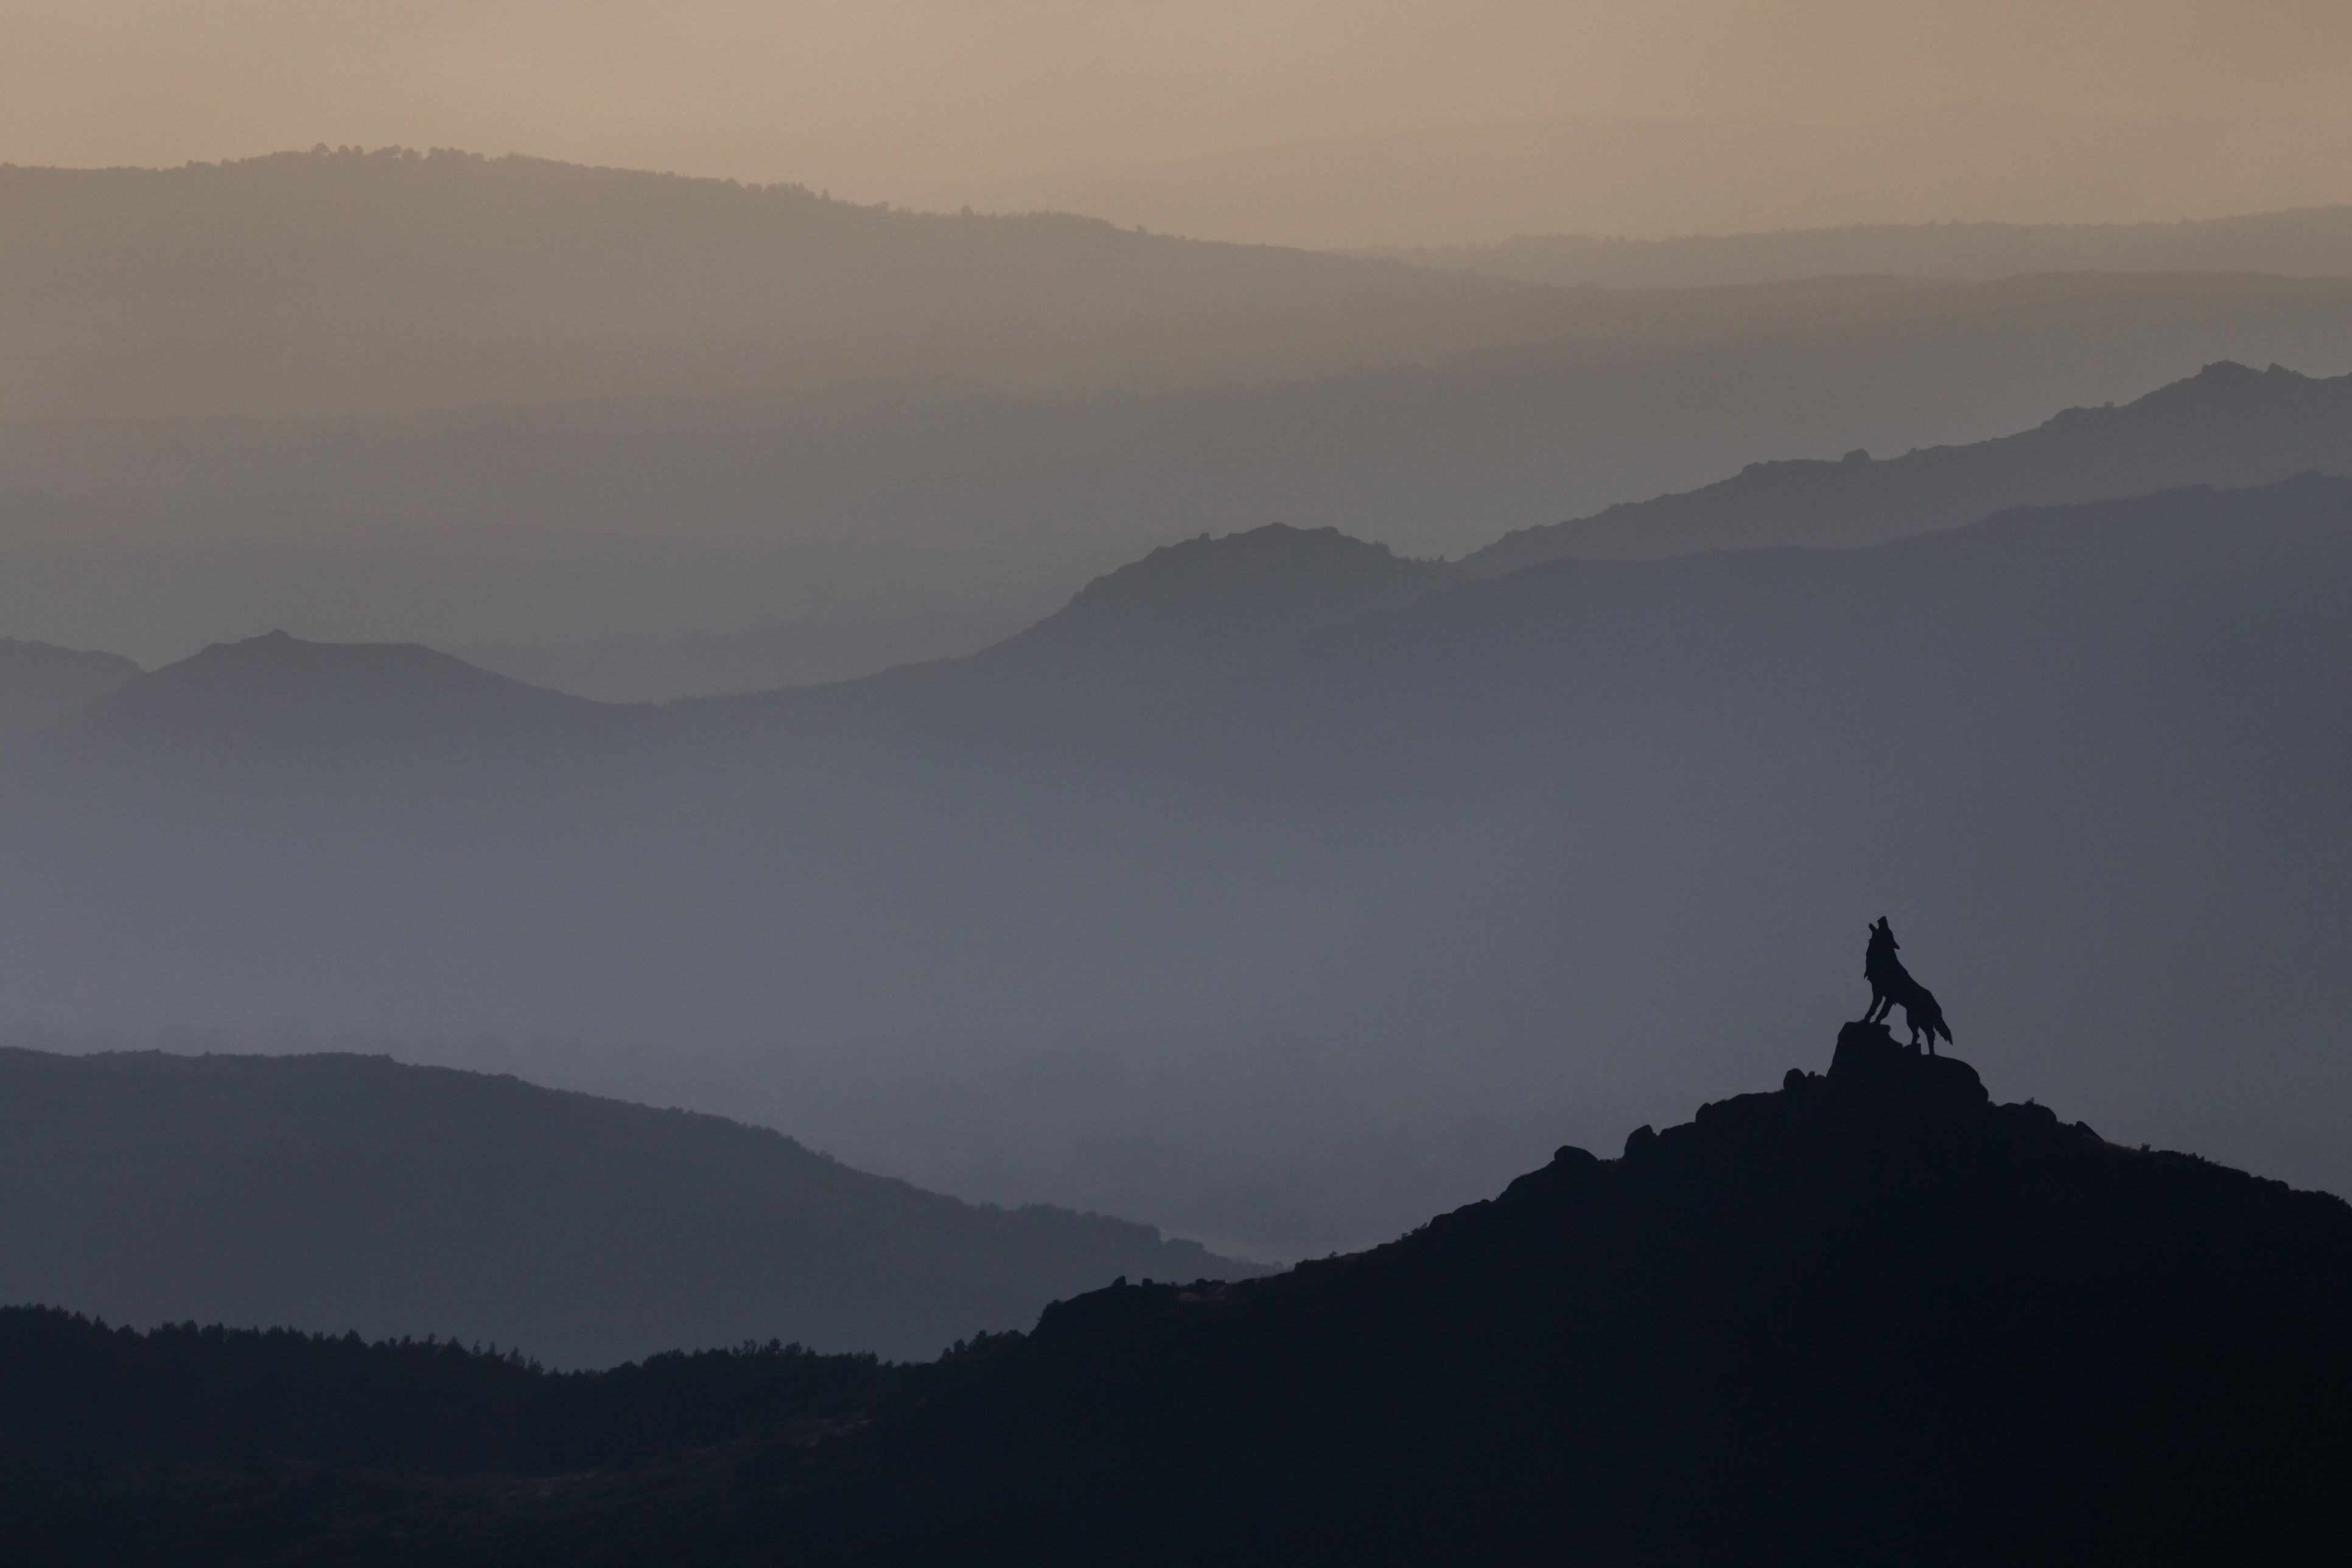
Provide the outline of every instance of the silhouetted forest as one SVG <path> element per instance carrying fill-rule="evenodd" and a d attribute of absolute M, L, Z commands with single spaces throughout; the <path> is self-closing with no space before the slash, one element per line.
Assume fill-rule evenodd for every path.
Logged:
<path fill-rule="evenodd" d="M 2352 1207 L 2185 1155 L 2126 1149 L 2034 1102 L 1994 1105 L 1969 1064 L 1903 1052 L 1879 1026 L 1851 1025 L 1823 1073 L 1790 1069 L 1780 1089 L 1705 1104 L 1692 1123 L 1633 1131 L 1617 1160 L 1563 1147 L 1545 1167 L 1387 1246 L 1242 1285 L 1124 1283 L 1049 1308 L 1030 1334 L 995 1337 L 916 1369 L 771 1349 L 657 1361 L 596 1377 L 554 1378 L 503 1358 L 439 1347 L 171 1331 L 140 1338 L 47 1312 L 0 1317 L 0 1358 L 34 1374 L 9 1416 L 12 1446 L 58 1429 L 45 1488 L 6 1493 L 21 1540 L 61 1539 L 115 1562 L 181 1560 L 192 1550 L 267 1563 L 328 1550 L 350 1563 L 796 1560 L 821 1563 L 1274 1560 L 1850 1563 L 2318 1560 L 2352 1444 L 2340 1415 L 2352 1396 Z M 498 1476 L 594 1467 L 534 1488 Z"/>
<path fill-rule="evenodd" d="M 237 1468 L 278 1461 L 428 1473 L 543 1474 L 622 1467 L 751 1436 L 767 1436 L 887 1409 L 918 1369 L 862 1353 L 824 1355 L 778 1342 L 651 1356 L 602 1372 L 552 1372 L 519 1352 L 428 1337 L 370 1342 L 359 1336 L 169 1324 L 141 1331 L 49 1308 L 0 1308 L 0 1358 L 10 1396 L 0 1406 L 0 1453 L 16 1477 L 63 1487 L 158 1464 Z"/>

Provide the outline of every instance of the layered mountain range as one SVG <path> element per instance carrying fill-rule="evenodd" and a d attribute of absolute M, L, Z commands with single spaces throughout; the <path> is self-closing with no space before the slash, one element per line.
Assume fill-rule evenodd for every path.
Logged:
<path fill-rule="evenodd" d="M 1771 278 L 1697 286 L 1668 266 L 1644 287 L 1573 287 L 1277 247 L 1195 243 L 1059 215 L 921 214 L 853 205 L 805 189 L 397 150 L 303 153 L 163 171 L 0 168 L 0 616 L 9 634 L 161 663 L 277 627 L 321 641 L 425 640 L 517 677 L 609 700 L 659 699 L 832 679 L 980 649 L 1042 616 L 1089 579 L 1168 540 L 1265 525 L 1336 526 L 1414 556 L 1466 554 L 1501 535 L 1725 480 L 1759 458 L 1888 455 L 2013 433 L 2069 407 L 2125 402 L 2222 359 L 2332 377 L 2352 370 L 2352 286 L 2329 264 L 2329 214 L 2279 214 L 2171 236 L 2037 237 L 1978 265 L 1961 230 L 1913 235 L 1862 276 L 1821 236 L 1736 236 L 1723 244 L 1795 256 Z M 2003 494 L 1985 507 L 2288 476 L 2172 467 L 2118 491 Z"/>
<path fill-rule="evenodd" d="M 165 663 L 205 645 L 281 627 L 318 640 L 424 640 L 518 677 L 604 699 L 665 698 L 804 682 L 978 649 L 1043 616 L 1087 579 L 1169 539 L 1259 527 L 1270 517 L 1386 540 L 1408 554 L 1469 552 L 1480 571 L 1545 554 L 1664 555 L 1691 549 L 1862 542 L 1971 521 L 1999 508 L 2138 494 L 2182 483 L 2252 484 L 2345 468 L 2344 381 L 2222 364 L 2147 394 L 2174 367 L 2246 351 L 2325 363 L 2330 329 L 2283 299 L 2243 315 L 2228 289 L 2201 295 L 2221 316 L 2169 341 L 2162 299 L 2043 297 L 1982 312 L 1594 358 L 1569 353 L 1482 369 L 1398 371 L 1254 392 L 1042 404 L 971 388 L 588 404 L 383 421 L 0 426 L 0 469 L 34 493 L 0 515 L 0 619 L 22 635 Z M 1867 471 L 1830 470 L 1858 438 L 1879 457 Z M 1554 528 L 1581 506 L 1676 492 Z M 1739 469 L 1754 455 L 1812 449 L 1828 457 Z M 2122 357 L 2086 381 L 2105 343 Z M 1992 439 L 1946 446 L 1955 430 Z"/>
<path fill-rule="evenodd" d="M 769 1129 L 541 1089 L 513 1079 L 331 1053 L 279 1058 L 113 1054 L 76 1058 L 5 1048 L 0 1070 L 0 1300 L 55 1302 L 132 1325 L 194 1321 L 518 1346 L 557 1366 L 603 1366 L 655 1353 L 782 1338 L 829 1351 L 929 1357 L 958 1339 L 1025 1325 L 1046 1301 L 1127 1275 L 1258 1272 L 1130 1223 L 1048 1208 L 981 1208 L 845 1167 Z"/>
<path fill-rule="evenodd" d="M 2336 831 L 2352 573 L 2352 480 L 2320 478 L 2031 510 L 1859 551 L 1723 552 L 1654 562 L 1553 562 L 1480 582 L 1333 533 L 1278 530 L 1169 548 L 1097 584 L 1031 632 L 983 655 L 831 686 L 649 708 L 610 707 L 533 689 L 417 648 L 319 646 L 279 636 L 209 650 L 19 735 L 6 760 L 5 985 L 25 1016 L 119 1032 L 301 1016 L 319 1028 L 423 1036 L 551 1030 L 613 1047 L 595 1088 L 666 1100 L 690 1044 L 697 1103 L 784 1126 L 856 1163 L 974 1197 L 1057 1200 L 1292 1255 L 1377 1234 L 1509 1168 L 1537 1139 L 1648 1109 L 1738 1065 L 1736 1024 L 1773 1025 L 1841 1005 L 1864 911 L 1921 909 L 1927 940 L 1990 1005 L 2009 1070 L 2117 1124 L 2327 1183 L 2344 1179 L 2321 1119 L 2350 1091 L 2332 1062 L 2293 1046 L 2316 1027 L 2352 844 Z M 2221 1098 L 2210 1039 L 2240 1041 Z"/>

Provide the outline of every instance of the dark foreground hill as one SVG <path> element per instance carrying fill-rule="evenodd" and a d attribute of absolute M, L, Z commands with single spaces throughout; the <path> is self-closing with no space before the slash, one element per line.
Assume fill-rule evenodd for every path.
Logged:
<path fill-rule="evenodd" d="M 1025 1323 L 1045 1301 L 1126 1275 L 1251 1271 L 1139 1225 L 1048 1207 L 984 1208 L 851 1169 L 774 1132 L 733 1121 L 536 1088 L 514 1079 L 351 1056 L 184 1058 L 144 1053 L 74 1058 L 0 1049 L 0 1302 L 44 1301 L 135 1323 L 185 1321 L 449 1338 L 523 1347 L 560 1365 L 603 1365 L 660 1350 L 784 1338 L 832 1350 L 929 1355 L 958 1338 Z"/>
<path fill-rule="evenodd" d="M 591 1563 L 1286 1562 L 1724 1563 L 2323 1562 L 2352 1444 L 2352 1207 L 2189 1156 L 2122 1148 L 2032 1102 L 1994 1106 L 1969 1065 L 1906 1053 L 1877 1026 L 1847 1026 L 1826 1075 L 1790 1070 L 1780 1090 L 1706 1104 L 1688 1125 L 1635 1131 L 1615 1161 L 1564 1147 L 1547 1166 L 1385 1247 L 1240 1285 L 1123 1284 L 1051 1307 L 1031 1334 L 993 1337 L 927 1367 L 889 1370 L 785 1356 L 703 1358 L 559 1387 L 450 1355 L 184 1335 L 140 1342 L 37 1314 L 0 1320 L 0 1358 L 28 1390 L 0 1438 L 20 1456 L 46 1449 L 52 1486 L 10 1497 L 18 1526 L 126 1563 L 203 1552 L 250 1561 Z M 308 1364 L 341 1424 L 308 1418 L 285 1373 Z M 350 1412 L 398 1411 L 400 1439 L 351 1437 Z M 732 1381 L 771 1413 L 766 1429 L 716 1393 Z M 473 1434 L 488 1408 L 508 1412 L 503 1448 Z M 543 1435 L 555 1407 L 573 1415 L 568 1445 Z"/>
<path fill-rule="evenodd" d="M 2225 361 L 2121 406 L 2070 408 L 2031 430 L 1974 444 L 1921 448 L 1881 461 L 1858 449 L 1841 461 L 1809 459 L 1752 463 L 1735 477 L 1698 489 L 1612 506 L 1594 516 L 1517 531 L 1463 559 L 1464 570 L 1486 576 L 1555 559 L 1654 559 L 1705 551 L 1794 545 L 1845 549 L 1955 527 L 2010 507 L 2075 503 L 2132 496 L 2193 483 L 2226 487 L 2269 483 L 2307 471 L 2352 473 L 2352 374 L 2316 380 L 2273 364 L 2264 373 Z"/>

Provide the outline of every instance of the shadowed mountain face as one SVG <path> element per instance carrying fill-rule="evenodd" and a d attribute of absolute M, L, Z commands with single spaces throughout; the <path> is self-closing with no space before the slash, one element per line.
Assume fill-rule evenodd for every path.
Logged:
<path fill-rule="evenodd" d="M 76 651 L 14 638 L 0 638 L 0 738 L 31 727 L 109 691 L 141 675 L 138 665 L 114 654 Z"/>
<path fill-rule="evenodd" d="M 1045 1301 L 1121 1275 L 1251 1272 L 1139 1225 L 1055 1209 L 982 1209 L 844 1166 L 779 1134 L 709 1116 L 658 1110 L 492 1078 L 351 1056 L 173 1058 L 152 1053 L 70 1058 L 5 1049 L 0 1072 L 0 1300 L 52 1303 L 135 1324 L 188 1321 L 495 1342 L 564 1365 L 604 1365 L 661 1351 L 781 1338 L 826 1349 L 929 1356 L 957 1338 L 1024 1324 Z"/>
<path fill-rule="evenodd" d="M 1033 639 L 984 657 L 836 687 L 639 710 L 562 701 L 409 654 L 262 642 L 137 681 L 17 749 L 6 765 L 0 983 L 23 1017 L 82 1030 L 253 1025 L 295 1014 L 324 1031 L 565 1033 L 605 1045 L 601 1091 L 728 1109 L 935 1189 L 1123 1213 L 1292 1257 L 1373 1237 L 1498 1181 L 1546 1139 L 1643 1119 L 1735 1071 L 1755 1034 L 1861 1005 L 1862 920 L 1890 913 L 1962 1046 L 2025 1090 L 2074 1102 L 2118 1137 L 2164 1139 L 2329 1186 L 2351 1182 L 2335 1129 L 2352 1097 L 2345 1062 L 2300 1044 L 2330 1026 L 2325 974 L 2352 922 L 2346 676 L 2352 654 L 2352 480 L 2313 479 L 2032 512 L 1861 552 L 1715 554 L 1659 563 L 1558 563 L 1477 584 L 1307 532 L 1193 543 L 1111 577 Z M 1285 644 L 1255 588 L 1210 593 L 1244 561 L 1296 584 Z M 1107 701 L 1105 677 L 1159 648 L 1210 679 L 1137 676 L 1132 706 Z M 1273 650 L 1244 668 L 1201 653 L 1240 625 Z M 340 659 L 413 672 L 404 695 L 319 668 Z M 1163 617 L 1147 637 L 1087 608 L 1117 600 Z M 399 744 L 349 742 L 379 706 Z"/>
<path fill-rule="evenodd" d="M 1780 1089 L 1703 1104 L 1693 1122 L 1633 1133 L 1615 1160 L 1564 1146 L 1538 1170 L 1384 1247 L 1239 1285 L 1122 1283 L 1048 1307 L 1031 1333 L 987 1340 L 922 1368 L 878 1369 L 769 1357 L 709 1358 L 563 1385 L 455 1354 L 433 1381 L 391 1377 L 416 1351 L 175 1336 L 127 1343 L 52 1318 L 0 1317 L 0 1363 L 25 1395 L 0 1444 L 53 1483 L 8 1494 L 23 1539 L 72 1539 L 125 1563 L 166 1559 L 194 1542 L 245 1562 L 292 1561 L 327 1532 L 352 1563 L 795 1560 L 847 1563 L 1277 1560 L 1834 1563 L 2325 1561 L 2351 1443 L 2340 1414 L 2352 1394 L 2352 1208 L 2188 1155 L 2130 1150 L 2032 1101 L 1995 1105 L 1969 1064 L 1907 1054 L 1876 1026 L 1845 1026 L 1826 1073 L 1789 1070 Z M 562 1453 L 581 1473 L 518 1486 Z M 399 1416 L 351 1431 L 353 1405 Z M 756 1389 L 768 1426 L 725 1394 Z M 58 1398 L 62 1367 L 91 1393 Z"/>
<path fill-rule="evenodd" d="M 1953 527 L 2008 507 L 2099 500 L 2199 482 L 2227 486 L 2265 483 L 2306 471 L 2352 473 L 2352 375 L 2315 380 L 2273 365 L 2264 373 L 2223 362 L 2121 407 L 2071 408 L 2032 430 L 1973 445 L 1917 449 L 1881 461 L 1860 450 L 1843 460 L 1752 463 L 1737 477 L 1698 490 L 1615 506 L 1591 517 L 1516 531 L 1464 559 L 1465 572 L 1491 576 L 1540 561 L 1562 559 L 1651 559 L 1705 551 L 1788 545 L 1845 548 Z"/>

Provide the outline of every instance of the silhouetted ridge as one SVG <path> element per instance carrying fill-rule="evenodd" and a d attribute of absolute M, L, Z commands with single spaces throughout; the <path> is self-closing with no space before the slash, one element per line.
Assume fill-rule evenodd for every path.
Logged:
<path fill-rule="evenodd" d="M 1118 1288 L 1052 1309 L 1038 1328 L 869 1454 L 839 1457 L 839 1543 L 910 1563 L 983 1528 L 1036 1561 L 1086 1561 L 1139 1515 L 1167 1521 L 1130 1558 L 1173 1562 L 1244 1538 L 1259 1561 L 1317 1550 L 1348 1560 L 1851 1563 L 2292 1560 L 2324 1537 L 2352 1433 L 2332 1414 L 2352 1389 L 2352 1352 L 2339 1329 L 2352 1300 L 2352 1207 L 2190 1157 L 2124 1150 L 2034 1104 L 1994 1105 L 1967 1063 L 1904 1050 L 1878 1026 L 1847 1025 L 1826 1075 L 1792 1070 L 1780 1089 L 1706 1104 L 1687 1125 L 1636 1132 L 1616 1162 L 1568 1147 L 1543 1169 L 1389 1246 L 1238 1286 Z M 921 1474 L 937 1510 L 877 1531 L 850 1525 L 856 1505 L 906 1481 Z"/>
<path fill-rule="evenodd" d="M 563 1366 L 604 1365 L 656 1352 L 783 1338 L 833 1351 L 924 1356 L 963 1336 L 1024 1324 L 1046 1300 L 1129 1272 L 1255 1271 L 1135 1223 L 1043 1205 L 981 1206 L 848 1167 L 764 1127 L 537 1087 L 511 1079 L 341 1054 L 261 1057 L 116 1053 L 78 1058 L 0 1048 L 0 1301 L 38 1301 L 139 1324 L 182 1321 L 496 1342 Z"/>
<path fill-rule="evenodd" d="M 50 1308 L 0 1307 L 0 1365 L 10 1396 L 0 1407 L 0 1459 L 13 1476 L 67 1485 L 124 1464 L 254 1464 L 277 1459 L 438 1473 L 541 1474 L 632 1463 L 748 1436 L 763 1436 L 878 1408 L 904 1380 L 905 1368 L 867 1354 L 824 1355 L 774 1342 L 687 1353 L 669 1352 L 602 1372 L 551 1372 L 517 1352 L 435 1337 L 366 1342 L 359 1336 L 171 1324 L 142 1331 Z"/>
<path fill-rule="evenodd" d="M 1688 1124 L 1635 1131 L 1616 1161 L 1568 1146 L 1541 1169 L 1387 1246 L 1240 1284 L 1122 1282 L 1048 1307 L 1032 1334 L 991 1337 L 894 1379 L 785 1363 L 772 1436 L 741 1426 L 709 1392 L 727 1368 L 708 1363 L 680 1389 L 751 1442 L 555 1492 L 316 1474 L 306 1483 L 360 1519 L 399 1514 L 401 1533 L 368 1532 L 354 1563 L 442 1563 L 527 1545 L 550 1560 L 737 1563 L 790 1549 L 795 1562 L 1586 1562 L 1614 1564 L 2323 1561 L 2352 1439 L 2341 1413 L 2352 1400 L 2352 1206 L 2184 1155 L 2124 1149 L 2034 1103 L 1993 1105 L 1971 1068 L 1898 1048 L 1880 1026 L 1846 1025 L 1825 1074 L 1792 1068 L 1779 1089 L 1704 1104 Z M 195 1474 L 183 1483 L 215 1537 L 276 1561 L 297 1539 L 268 1481 Z M 860 1404 L 874 1415 L 850 1439 L 809 1445 L 791 1412 L 834 1416 Z M 45 1504 L 99 1540 L 144 1528 L 63 1495 Z M 317 1450 L 297 1403 L 273 1415 L 281 1454 Z M 116 1409 L 167 1395 L 154 1378 L 108 1390 Z M 469 1387 L 511 1402 L 499 1379 L 465 1368 Z M 228 1407 L 236 1384 L 210 1383 L 199 1397 Z M 436 1415 L 407 1406 L 426 1449 Z"/>
<path fill-rule="evenodd" d="M 1958 526 L 2007 508 L 2116 499 L 2192 484 L 2229 487 L 2270 483 L 2308 471 L 2352 472 L 2352 375 L 2316 380 L 2273 365 L 2264 372 L 2221 361 L 2122 406 L 2066 409 L 2032 430 L 1972 445 L 1921 448 L 1894 458 L 1801 459 L 1751 463 L 1736 477 L 1699 489 L 1614 506 L 1588 518 L 1514 531 L 1462 561 L 1465 573 L 1486 576 L 1549 559 L 1654 559 L 1711 550 L 1790 545 L 1852 547 Z"/>

